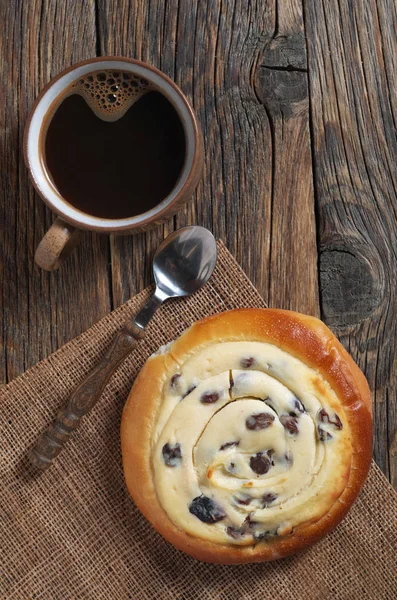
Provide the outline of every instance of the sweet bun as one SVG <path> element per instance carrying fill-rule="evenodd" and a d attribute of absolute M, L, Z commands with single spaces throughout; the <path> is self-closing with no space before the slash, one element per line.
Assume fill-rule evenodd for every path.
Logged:
<path fill-rule="evenodd" d="M 127 487 L 137 506 L 162 536 L 178 548 L 200 560 L 217 563 L 243 563 L 276 559 L 296 553 L 319 540 L 344 518 L 363 485 L 370 466 L 372 443 L 372 419 L 370 394 L 366 379 L 350 356 L 327 327 L 315 318 L 289 311 L 266 309 L 240 309 L 219 314 L 197 322 L 171 344 L 149 358 L 135 381 L 123 412 L 121 426 L 122 459 Z"/>

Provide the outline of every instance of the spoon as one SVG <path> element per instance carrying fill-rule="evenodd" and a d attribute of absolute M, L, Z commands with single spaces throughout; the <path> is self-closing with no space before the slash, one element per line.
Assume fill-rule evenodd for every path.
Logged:
<path fill-rule="evenodd" d="M 53 422 L 30 451 L 29 456 L 31 463 L 41 470 L 46 470 L 60 452 L 72 433 L 78 426 L 82 417 L 88 413 L 100 397 L 111 376 L 124 359 L 135 349 L 138 343 L 145 335 L 145 329 L 156 311 L 166 299 L 187 296 L 199 290 L 209 279 L 214 269 L 217 258 L 216 242 L 211 232 L 201 226 L 191 226 L 177 230 L 165 239 L 154 254 L 153 269 L 156 288 L 151 298 L 134 319 L 126 322 L 116 336 L 113 342 L 102 358 L 86 378 L 74 391 Z"/>

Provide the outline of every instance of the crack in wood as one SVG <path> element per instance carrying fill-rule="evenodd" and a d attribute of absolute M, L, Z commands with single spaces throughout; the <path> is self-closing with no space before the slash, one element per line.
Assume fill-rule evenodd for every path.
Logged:
<path fill-rule="evenodd" d="M 296 31 L 284 35 L 279 33 L 274 36 L 265 47 L 263 56 L 260 65 L 279 70 L 288 70 L 307 71 L 307 66 L 306 43 L 303 31 Z"/>
<path fill-rule="evenodd" d="M 267 64 L 263 63 L 262 63 L 260 67 L 261 68 L 265 68 L 271 70 L 278 71 L 283 72 L 281 71 L 294 72 L 298 72 L 307 73 L 307 69 L 299 68 L 292 66 L 294 65 L 280 66 L 271 66 Z"/>
<path fill-rule="evenodd" d="M 100 13 L 99 0 L 94 0 L 95 25 L 95 34 L 96 52 L 96 56 L 101 56 L 101 41 L 100 20 Z"/>

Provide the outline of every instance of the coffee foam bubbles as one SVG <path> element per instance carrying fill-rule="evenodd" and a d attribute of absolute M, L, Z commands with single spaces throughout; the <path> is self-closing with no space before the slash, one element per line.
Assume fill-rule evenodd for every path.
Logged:
<path fill-rule="evenodd" d="M 152 85 L 145 79 L 130 72 L 113 70 L 102 70 L 89 73 L 72 84 L 70 91 L 71 94 L 75 93 L 81 95 L 86 101 L 96 115 L 104 121 L 116 121 L 122 117 L 134 103 L 146 93 L 154 89 Z"/>

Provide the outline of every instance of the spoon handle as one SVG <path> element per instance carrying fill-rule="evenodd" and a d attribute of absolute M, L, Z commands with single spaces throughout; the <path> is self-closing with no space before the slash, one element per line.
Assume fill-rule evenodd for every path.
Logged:
<path fill-rule="evenodd" d="M 84 380 L 74 391 L 63 407 L 59 411 L 54 421 L 42 435 L 29 454 L 30 461 L 39 469 L 44 470 L 50 466 L 53 460 L 60 452 L 72 433 L 78 426 L 82 417 L 88 413 L 98 400 L 110 378 L 115 370 L 145 335 L 145 331 L 129 320 L 122 328 L 116 336 L 113 342 L 102 358 Z"/>

